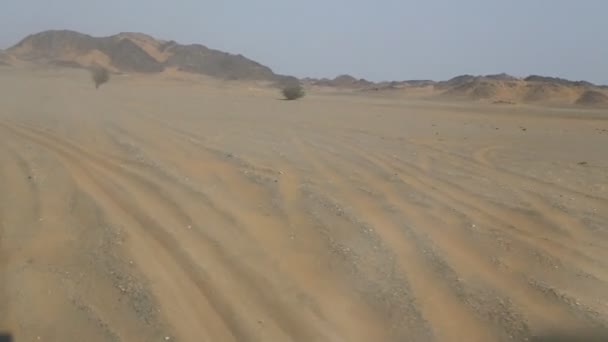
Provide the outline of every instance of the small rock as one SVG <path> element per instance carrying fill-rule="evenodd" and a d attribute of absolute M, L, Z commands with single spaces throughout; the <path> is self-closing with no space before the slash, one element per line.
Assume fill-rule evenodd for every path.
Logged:
<path fill-rule="evenodd" d="M 164 340 L 167 341 L 171 340 L 171 337 L 167 336 L 166 337 L 165 335 Z"/>

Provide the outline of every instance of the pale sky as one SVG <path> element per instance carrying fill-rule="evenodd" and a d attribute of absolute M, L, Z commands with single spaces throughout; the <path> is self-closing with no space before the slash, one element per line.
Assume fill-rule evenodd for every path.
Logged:
<path fill-rule="evenodd" d="M 240 53 L 272 68 L 275 72 L 303 77 L 331 77 L 346 73 L 373 80 L 435 79 L 440 80 L 463 74 L 484 74 L 505 72 L 518 76 L 537 74 L 608 84 L 608 0 L 310 0 L 304 1 L 282 0 L 103 0 L 2 0 L 0 15 L 0 48 L 9 47 L 28 34 L 50 29 L 70 29 L 98 36 L 127 31 L 145 32 L 159 38 L 186 43 L 199 43 L 232 53 Z"/>

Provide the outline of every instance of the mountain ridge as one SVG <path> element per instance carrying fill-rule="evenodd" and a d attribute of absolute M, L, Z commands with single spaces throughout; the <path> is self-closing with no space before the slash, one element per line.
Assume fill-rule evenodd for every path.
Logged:
<path fill-rule="evenodd" d="M 349 75 L 340 75 L 332 79 L 297 78 L 276 73 L 270 68 L 245 56 L 216 50 L 201 44 L 181 44 L 172 40 L 161 40 L 143 33 L 133 32 L 124 32 L 104 37 L 97 37 L 71 30 L 48 30 L 27 36 L 14 46 L 0 52 L 0 65 L 10 65 L 16 61 L 46 64 L 59 67 L 86 68 L 102 66 L 113 72 L 158 73 L 171 69 L 194 74 L 199 74 L 227 80 L 268 81 L 275 85 L 298 82 L 307 87 L 316 87 L 350 91 L 401 92 L 415 91 L 436 98 L 493 102 L 498 103 L 544 103 L 608 107 L 608 87 L 596 85 L 586 81 L 573 81 L 556 77 L 533 75 L 522 78 L 512 76 L 505 73 L 479 76 L 464 74 L 444 81 L 418 80 L 375 82 Z"/>
<path fill-rule="evenodd" d="M 233 54 L 209 48 L 200 44 L 183 45 L 173 41 L 163 41 L 142 33 L 125 32 L 105 37 L 97 37 L 70 30 L 49 30 L 27 36 L 14 46 L 6 50 L 8 54 L 18 59 L 30 62 L 87 67 L 98 65 L 104 66 L 115 72 L 157 73 L 169 68 L 220 78 L 233 79 L 278 81 L 287 77 L 274 73 L 271 69 L 240 54 Z"/>

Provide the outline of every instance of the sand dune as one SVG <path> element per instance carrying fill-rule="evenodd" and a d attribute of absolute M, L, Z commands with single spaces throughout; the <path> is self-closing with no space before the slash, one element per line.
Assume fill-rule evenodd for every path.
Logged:
<path fill-rule="evenodd" d="M 19 341 L 420 341 L 522 341 L 546 334 L 605 328 L 608 323 L 608 114 L 599 110 L 571 110 L 436 103 L 403 99 L 315 94 L 297 102 L 278 101 L 276 91 L 230 83 L 218 85 L 148 76 L 116 77 L 97 92 L 83 70 L 36 71 L 0 68 L 0 224 L 0 331 L 11 331 Z"/>

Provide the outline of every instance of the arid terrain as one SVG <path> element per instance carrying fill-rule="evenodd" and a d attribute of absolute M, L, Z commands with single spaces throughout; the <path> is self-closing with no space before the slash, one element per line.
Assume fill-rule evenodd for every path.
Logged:
<path fill-rule="evenodd" d="M 599 85 L 584 81 L 575 81 L 552 77 L 533 75 L 521 78 L 502 73 L 493 75 L 460 75 L 445 81 L 417 80 L 373 82 L 348 75 L 340 75 L 332 79 L 296 78 L 292 76 L 277 74 L 270 68 L 239 54 L 234 54 L 212 49 L 200 44 L 183 45 L 176 42 L 158 39 L 143 33 L 125 32 L 106 37 L 95 37 L 78 32 L 66 30 L 50 30 L 30 35 L 5 51 L 0 51 L 0 65 L 13 66 L 61 67 L 86 69 L 102 67 L 114 73 L 125 74 L 135 73 L 152 75 L 165 74 L 186 74 L 190 77 L 200 75 L 221 80 L 246 81 L 275 86 L 281 86 L 299 82 L 308 88 L 324 92 L 381 93 L 433 100 L 476 102 L 488 104 L 514 105 L 519 104 L 561 106 L 602 109 L 608 110 L 608 85 Z"/>
<path fill-rule="evenodd" d="M 523 341 L 550 334 L 587 332 L 608 326 L 608 111 L 602 109 L 560 108 L 419 100 L 392 93 L 347 93 L 311 92 L 302 101 L 281 101 L 276 90 L 249 83 L 163 75 L 117 75 L 96 91 L 86 70 L 0 67 L 0 331 L 11 332 L 18 341 Z"/>

